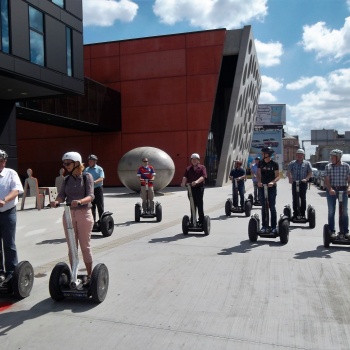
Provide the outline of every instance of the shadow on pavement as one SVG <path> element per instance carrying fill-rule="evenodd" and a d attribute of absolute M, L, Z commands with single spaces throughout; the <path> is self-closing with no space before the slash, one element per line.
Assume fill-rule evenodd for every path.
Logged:
<path fill-rule="evenodd" d="M 331 254 L 340 250 L 345 250 L 350 252 L 349 247 L 339 246 L 334 246 L 327 248 L 326 248 L 322 245 L 320 245 L 314 250 L 302 252 L 299 252 L 295 254 L 294 259 L 298 259 L 319 258 L 328 258 L 326 259 L 332 258 Z"/>
<path fill-rule="evenodd" d="M 44 240 L 40 242 L 36 243 L 36 245 L 51 244 L 61 244 L 66 242 L 66 239 L 64 238 L 59 239 L 45 240 Z"/>
<path fill-rule="evenodd" d="M 278 241 L 272 241 L 260 240 L 256 242 L 252 242 L 249 240 L 244 240 L 246 241 L 241 241 L 239 246 L 235 246 L 230 248 L 226 248 L 222 249 L 223 250 L 217 254 L 220 255 L 230 255 L 234 253 L 247 253 L 254 249 L 267 244 L 270 246 L 281 246 L 281 243 Z"/>

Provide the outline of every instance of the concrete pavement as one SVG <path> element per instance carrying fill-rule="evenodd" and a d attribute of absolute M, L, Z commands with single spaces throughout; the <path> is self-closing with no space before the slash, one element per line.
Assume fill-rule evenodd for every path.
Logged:
<path fill-rule="evenodd" d="M 311 230 L 305 225 L 291 225 L 289 244 L 281 245 L 278 238 L 272 240 L 259 238 L 256 243 L 249 242 L 247 229 L 249 220 L 242 213 L 226 217 L 224 211 L 225 200 L 231 195 L 231 187 L 207 188 L 205 192 L 205 212 L 211 217 L 212 227 L 210 235 L 194 234 L 183 236 L 181 226 L 182 215 L 189 214 L 189 204 L 185 190 L 181 188 L 166 188 L 156 198 L 163 206 L 163 220 L 159 224 L 154 220 L 141 220 L 140 224 L 134 222 L 134 205 L 140 198 L 125 188 L 105 188 L 105 208 L 114 212 L 115 230 L 111 237 L 103 238 L 101 234 L 94 234 L 92 239 L 94 263 L 105 262 L 110 272 L 109 290 L 104 303 L 97 305 L 88 300 L 67 300 L 57 303 L 50 298 L 48 287 L 50 272 L 58 261 L 67 261 L 67 249 L 61 223 L 62 209 L 26 210 L 18 212 L 17 244 L 20 260 L 30 260 L 35 270 L 34 286 L 30 297 L 20 301 L 2 296 L 0 300 L 0 344 L 2 349 L 62 349 L 88 346 L 101 349 L 254 349 L 350 349 L 350 317 L 349 278 L 350 246 L 323 247 L 322 229 L 328 218 L 325 193 L 312 186 L 308 194 L 308 202 L 316 208 L 316 228 Z M 291 189 L 286 179 L 278 183 L 277 209 L 280 214 L 284 205 L 291 202 Z M 252 192 L 251 180 L 247 180 L 247 194 Z M 254 207 L 252 213 L 260 212 L 260 208 Z"/>

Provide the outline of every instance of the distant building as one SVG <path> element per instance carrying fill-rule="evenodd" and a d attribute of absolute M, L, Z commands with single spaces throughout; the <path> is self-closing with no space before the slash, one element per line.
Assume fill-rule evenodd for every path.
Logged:
<path fill-rule="evenodd" d="M 289 163 L 296 158 L 296 151 L 299 147 L 300 149 L 299 137 L 296 135 L 292 136 L 285 132 L 285 136 L 283 138 L 283 142 L 284 162 L 284 168 L 286 169 Z"/>

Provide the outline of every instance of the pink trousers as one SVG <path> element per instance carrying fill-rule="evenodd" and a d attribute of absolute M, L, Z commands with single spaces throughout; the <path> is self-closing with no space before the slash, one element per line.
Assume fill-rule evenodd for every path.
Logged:
<path fill-rule="evenodd" d="M 83 258 L 84 263 L 92 263 L 92 253 L 90 243 L 91 237 L 91 233 L 93 226 L 94 222 L 91 210 L 91 208 L 84 207 L 84 208 L 75 209 L 71 210 L 71 215 L 75 236 L 77 246 L 81 245 L 79 246 L 82 252 Z M 66 220 L 63 214 L 63 226 L 68 245 L 68 234 Z M 70 261 L 71 261 L 71 255 L 72 254 L 68 253 Z"/>

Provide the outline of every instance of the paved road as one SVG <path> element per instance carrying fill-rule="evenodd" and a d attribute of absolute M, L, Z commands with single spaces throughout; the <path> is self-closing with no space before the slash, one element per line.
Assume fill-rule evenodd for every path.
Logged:
<path fill-rule="evenodd" d="M 316 228 L 311 230 L 305 225 L 291 225 L 289 244 L 282 246 L 278 240 L 259 239 L 256 243 L 249 242 L 247 231 L 249 218 L 240 215 L 224 216 L 225 199 L 231 195 L 231 187 L 210 188 L 205 191 L 205 209 L 212 221 L 212 231 L 208 237 L 199 234 L 183 236 L 181 226 L 182 215 L 190 213 L 185 190 L 178 188 L 168 188 L 155 198 L 163 205 L 163 220 L 159 224 L 153 220 L 133 223 L 134 206 L 139 197 L 122 188 L 106 189 L 106 208 L 114 212 L 115 230 L 111 237 L 103 238 L 99 233 L 93 236 L 94 263 L 105 262 L 111 275 L 109 289 L 105 302 L 97 305 L 88 300 L 68 300 L 58 303 L 50 298 L 48 290 L 49 275 L 57 261 L 66 261 L 67 250 L 61 223 L 62 209 L 26 210 L 18 212 L 17 244 L 21 260 L 29 260 L 35 268 L 35 279 L 32 295 L 21 301 L 3 297 L 0 301 L 0 349 L 60 349 L 88 347 L 92 349 L 201 349 L 350 349 L 350 246 L 332 246 L 327 249 L 323 247 L 322 229 L 327 217 L 325 193 L 312 186 L 307 199 L 316 209 Z M 287 180 L 280 180 L 278 187 L 277 210 L 281 214 L 284 204 L 291 203 L 291 190 Z M 250 179 L 247 183 L 247 193 L 251 192 L 252 187 Z M 261 210 L 254 207 L 253 213 Z"/>

